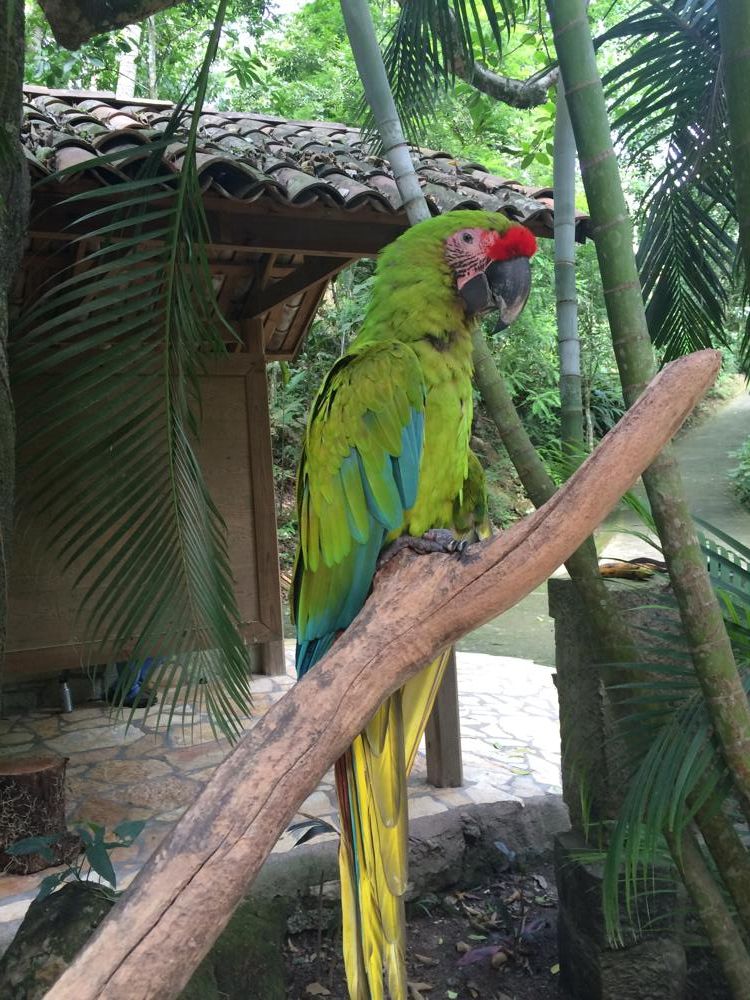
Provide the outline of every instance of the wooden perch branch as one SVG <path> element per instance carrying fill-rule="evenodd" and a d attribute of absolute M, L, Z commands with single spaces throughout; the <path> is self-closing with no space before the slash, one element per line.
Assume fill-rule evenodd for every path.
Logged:
<path fill-rule="evenodd" d="M 374 592 L 359 616 L 326 657 L 260 720 L 213 776 L 205 790 L 162 845 L 80 955 L 47 994 L 48 1000 L 175 998 L 220 933 L 301 802 L 314 790 L 324 773 L 359 733 L 380 703 L 445 646 L 513 605 L 552 573 L 595 528 L 658 453 L 714 379 L 719 367 L 719 352 L 703 351 L 669 364 L 590 457 L 544 507 L 498 536 L 472 547 L 466 556 L 397 557 L 377 579 Z"/>

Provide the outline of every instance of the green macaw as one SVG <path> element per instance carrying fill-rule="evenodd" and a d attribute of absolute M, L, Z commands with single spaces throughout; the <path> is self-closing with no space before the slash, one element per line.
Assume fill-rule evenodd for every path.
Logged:
<path fill-rule="evenodd" d="M 361 330 L 347 352 L 331 369 L 311 407 L 299 470 L 297 495 L 300 539 L 291 594 L 297 632 L 296 667 L 300 678 L 323 656 L 364 605 L 382 552 L 400 537 L 427 538 L 426 547 L 442 548 L 447 538 L 486 533 L 486 497 L 481 467 L 468 447 L 472 420 L 472 330 L 481 314 L 497 309 L 502 327 L 509 325 L 525 305 L 530 286 L 530 259 L 537 246 L 531 231 L 495 213 L 456 211 L 412 227 L 379 255 L 371 300 Z M 380 1000 L 384 994 L 384 974 L 392 1000 L 406 1000 L 404 893 L 407 885 L 408 816 L 406 783 L 447 662 L 447 651 L 386 701 L 335 768 L 341 819 L 340 856 L 344 960 L 352 1000 Z"/>

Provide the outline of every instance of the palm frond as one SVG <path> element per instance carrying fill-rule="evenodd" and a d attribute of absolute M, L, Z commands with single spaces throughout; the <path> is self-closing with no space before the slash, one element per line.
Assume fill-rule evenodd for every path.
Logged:
<path fill-rule="evenodd" d="M 606 74 L 604 82 L 611 96 L 615 130 L 634 162 L 641 160 L 652 170 L 654 149 L 665 148 L 663 164 L 642 202 L 641 212 L 645 222 L 638 259 L 651 337 L 667 360 L 692 350 L 726 343 L 724 325 L 735 252 L 733 186 L 720 56 L 716 0 L 672 0 L 639 8 L 598 39 L 600 44 L 613 39 L 627 42 L 631 53 Z"/>
<path fill-rule="evenodd" d="M 732 783 L 684 641 L 669 623 L 676 618 L 676 602 L 664 595 L 664 621 L 644 628 L 650 648 L 658 644 L 658 655 L 667 662 L 616 665 L 619 674 L 631 668 L 639 679 L 612 686 L 624 713 L 618 720 L 617 730 L 631 754 L 631 774 L 626 795 L 611 834 L 605 862 L 603 901 L 608 936 L 617 943 L 624 941 L 623 910 L 630 920 L 640 920 L 639 906 L 649 895 L 653 868 L 664 856 L 663 832 L 672 832 L 676 842 L 700 808 L 721 809 L 732 795 Z M 750 550 L 720 530 L 700 520 L 704 532 L 700 537 L 713 587 L 721 599 L 725 623 L 739 660 L 750 662 Z M 750 695 L 750 671 L 741 674 L 745 692 Z M 651 673 L 654 679 L 643 682 L 643 671 Z"/>
<path fill-rule="evenodd" d="M 454 83 L 458 61 L 472 66 L 475 56 L 486 54 L 489 39 L 501 53 L 507 38 L 517 22 L 529 12 L 530 0 L 411 0 L 402 5 L 384 52 L 384 62 L 398 110 L 407 131 L 415 138 L 424 133 L 428 117 L 439 93 Z"/>
<path fill-rule="evenodd" d="M 137 159 L 112 154 L 107 158 L 117 182 L 68 197 L 66 205 L 82 210 L 78 222 L 85 227 L 79 258 L 58 283 L 44 291 L 22 316 L 13 337 L 12 361 L 19 419 L 21 510 L 44 525 L 51 552 L 72 572 L 83 593 L 81 613 L 85 634 L 96 638 L 92 659 L 111 649 L 113 659 L 130 661 L 131 669 L 120 680 L 121 699 L 148 656 L 157 664 L 149 682 L 163 688 L 158 707 L 171 718 L 184 698 L 188 710 L 204 707 L 212 724 L 231 736 L 237 734 L 250 704 L 248 659 L 232 584 L 225 525 L 208 492 L 195 453 L 200 411 L 199 380 L 209 356 L 223 353 L 225 323 L 216 301 L 205 251 L 208 235 L 195 159 L 198 122 L 227 4 L 221 0 L 204 61 L 192 90 L 176 108 L 163 138 L 140 147 Z M 178 131 L 186 148 L 180 174 L 167 174 L 161 156 Z"/>
<path fill-rule="evenodd" d="M 679 183 L 669 174 L 651 200 L 637 259 L 646 303 L 646 313 L 651 338 L 667 361 L 686 353 L 708 347 L 728 344 L 724 327 L 734 255 L 734 242 L 726 229 L 719 225 L 710 209 L 705 207 L 693 186 Z"/>

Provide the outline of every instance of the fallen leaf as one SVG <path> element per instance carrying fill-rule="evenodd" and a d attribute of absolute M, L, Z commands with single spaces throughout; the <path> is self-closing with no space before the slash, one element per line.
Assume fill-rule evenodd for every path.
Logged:
<path fill-rule="evenodd" d="M 434 989 L 433 984 L 425 982 L 413 982 L 409 981 L 407 985 L 412 989 L 421 992 L 428 992 Z"/>
<path fill-rule="evenodd" d="M 487 938 L 487 936 L 482 934 L 470 934 L 468 936 L 469 940 L 478 941 L 485 941 Z"/>
<path fill-rule="evenodd" d="M 447 990 L 446 993 L 446 997 L 450 1000 L 458 1000 L 458 993 L 452 990 Z"/>
<path fill-rule="evenodd" d="M 330 991 L 324 986 L 318 982 L 313 982 L 315 983 L 308 984 L 306 988 L 306 994 L 313 996 L 330 996 Z"/>
<path fill-rule="evenodd" d="M 492 957 L 490 961 L 491 966 L 496 969 L 501 967 L 508 962 L 508 956 L 506 952 L 502 950 L 498 950 Z"/>
<path fill-rule="evenodd" d="M 548 883 L 546 879 L 541 875 L 536 874 L 533 877 L 540 889 L 544 890 L 548 890 Z"/>
<path fill-rule="evenodd" d="M 522 894 L 520 890 L 516 889 L 506 898 L 502 901 L 506 904 L 511 904 L 518 901 L 522 899 Z"/>
<path fill-rule="evenodd" d="M 471 951 L 471 946 L 467 943 L 462 941 L 458 941 L 455 946 L 457 952 L 464 954 Z"/>
<path fill-rule="evenodd" d="M 433 957 L 417 953 L 415 953 L 413 958 L 421 964 L 431 966 L 439 964 L 439 960 Z"/>
<path fill-rule="evenodd" d="M 550 973 L 553 975 L 557 975 L 560 971 L 560 967 L 559 963 L 556 963 L 550 967 Z"/>

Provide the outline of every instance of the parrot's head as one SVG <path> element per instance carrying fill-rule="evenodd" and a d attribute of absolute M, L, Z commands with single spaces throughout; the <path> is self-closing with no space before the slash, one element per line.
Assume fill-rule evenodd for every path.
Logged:
<path fill-rule="evenodd" d="M 506 328 L 524 308 L 530 289 L 530 258 L 536 250 L 536 240 L 528 229 L 495 212 L 459 210 L 429 219 L 408 229 L 384 249 L 379 256 L 371 300 L 358 341 L 363 344 L 375 339 L 394 338 L 406 341 L 417 340 L 426 335 L 452 340 L 458 330 L 469 333 L 481 315 L 494 311 L 499 313 L 499 328 Z"/>
<path fill-rule="evenodd" d="M 529 260 L 536 250 L 536 240 L 532 233 L 522 225 L 512 224 L 502 216 L 486 213 L 455 213 L 481 216 L 471 225 L 460 225 L 444 239 L 444 257 L 453 277 L 456 289 L 468 314 L 474 316 L 497 310 L 499 317 L 497 329 L 506 329 L 524 308 L 530 291 L 531 275 Z"/>

